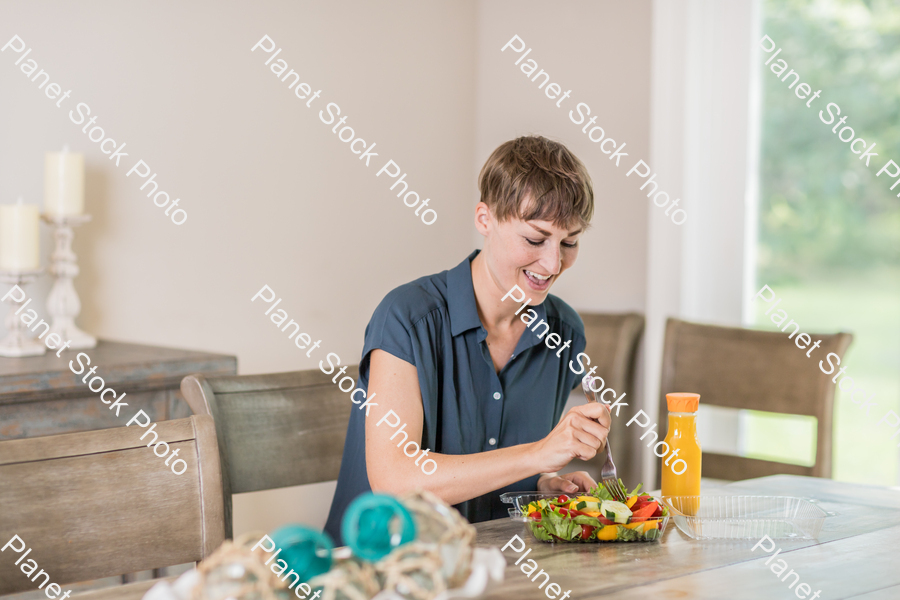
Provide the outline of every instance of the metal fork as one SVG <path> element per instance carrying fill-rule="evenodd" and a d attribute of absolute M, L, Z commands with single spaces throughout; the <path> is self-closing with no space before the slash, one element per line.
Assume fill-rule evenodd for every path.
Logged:
<path fill-rule="evenodd" d="M 616 468 L 614 464 L 608 437 L 607 436 L 606 451 L 607 455 L 601 471 L 601 483 L 611 494 L 616 501 L 623 502 L 627 500 L 626 492 L 622 487 L 617 476 Z M 593 391 L 590 386 L 594 378 L 588 375 L 582 381 L 582 387 L 588 402 L 601 402 L 598 398 L 598 393 Z"/>

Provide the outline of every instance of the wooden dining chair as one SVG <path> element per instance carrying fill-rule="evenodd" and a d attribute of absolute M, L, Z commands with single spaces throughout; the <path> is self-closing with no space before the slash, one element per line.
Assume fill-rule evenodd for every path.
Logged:
<path fill-rule="evenodd" d="M 207 377 L 194 374 L 183 379 L 181 386 L 182 394 L 195 414 L 212 415 L 215 421 L 222 467 L 222 485 L 225 507 L 225 537 L 232 538 L 233 529 L 232 494 L 273 489 L 336 480 L 338 476 L 350 410 L 355 406 L 344 392 L 332 381 L 333 377 L 316 369 L 301 371 L 260 375 Z M 342 377 L 358 378 L 358 369 L 354 365 Z"/>
<path fill-rule="evenodd" d="M 636 313 L 612 314 L 581 312 L 581 317 L 585 327 L 586 345 L 585 353 L 591 358 L 590 366 L 599 366 L 593 375 L 602 377 L 606 386 L 614 389 L 619 396 L 624 393 L 633 398 L 636 356 L 645 321 L 643 315 Z M 640 481 L 640 457 L 636 446 L 639 434 L 624 426 L 626 413 L 630 419 L 631 414 L 624 411 L 615 423 L 615 433 L 608 436 L 619 476 L 625 481 Z M 598 477 L 606 454 L 602 453 L 593 459 L 584 463 L 573 461 L 562 473 L 578 470 L 586 470 Z M 583 394 L 576 389 L 576 394 L 565 409 L 583 403 Z M 633 406 L 634 402 L 629 402 L 629 407 Z"/>
<path fill-rule="evenodd" d="M 139 439 L 148 430 L 138 425 L 34 438 L 0 441 L 0 548 L 18 536 L 22 544 L 16 541 L 0 555 L 0 595 L 35 589 L 48 583 L 43 575 L 34 583 L 20 568 L 32 560 L 58 585 L 62 585 L 198 561 L 213 552 L 224 540 L 221 476 L 214 424 L 210 416 L 197 416 L 157 422 L 154 431 L 186 465 L 186 470 L 178 475 L 154 451 L 161 452 L 164 446 L 146 446 L 152 435 Z M 32 549 L 19 566 L 14 563 L 26 553 L 25 547 Z M 21 552 L 13 552 L 24 544 Z"/>
<path fill-rule="evenodd" d="M 808 334 L 814 342 L 821 339 L 821 345 L 808 357 L 809 350 L 796 345 L 797 335 L 790 339 L 787 332 L 776 332 L 698 324 L 670 318 L 666 327 L 661 381 L 659 430 L 667 431 L 667 410 L 665 394 L 672 392 L 691 392 L 700 394 L 701 407 L 708 405 L 815 417 L 817 421 L 815 465 L 805 466 L 719 454 L 703 451 L 702 477 L 733 481 L 779 474 L 831 477 L 834 385 L 832 377 L 820 371 L 819 362 L 832 352 L 842 357 L 854 338 L 850 333 Z"/>

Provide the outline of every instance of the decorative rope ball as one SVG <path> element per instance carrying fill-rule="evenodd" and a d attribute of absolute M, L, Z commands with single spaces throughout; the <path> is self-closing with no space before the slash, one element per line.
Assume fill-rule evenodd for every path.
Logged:
<path fill-rule="evenodd" d="M 434 494 L 423 490 L 419 490 L 401 497 L 401 501 L 414 515 L 417 527 L 417 543 L 433 549 L 438 554 L 440 569 L 450 588 L 461 586 L 469 577 L 471 561 L 475 545 L 476 529 L 460 513 Z"/>
<path fill-rule="evenodd" d="M 447 583 L 443 575 L 440 555 L 433 546 L 416 542 L 412 542 L 398 548 L 382 560 L 375 564 L 381 589 L 391 590 L 410 600 L 430 600 L 447 589 Z"/>
<path fill-rule="evenodd" d="M 322 588 L 323 592 L 320 600 L 368 600 L 377 594 L 381 589 L 374 568 L 371 564 L 353 559 L 340 561 L 327 573 L 315 577 L 308 582 L 312 588 Z"/>
<path fill-rule="evenodd" d="M 264 565 L 265 553 L 259 548 L 255 551 L 251 550 L 255 540 L 260 539 L 263 534 L 245 534 L 235 541 L 227 540 L 207 558 L 199 563 L 197 570 L 201 578 L 193 590 L 192 600 L 223 600 L 229 598 L 244 600 L 282 600 L 290 597 L 287 583 L 280 580 L 277 575 Z"/>

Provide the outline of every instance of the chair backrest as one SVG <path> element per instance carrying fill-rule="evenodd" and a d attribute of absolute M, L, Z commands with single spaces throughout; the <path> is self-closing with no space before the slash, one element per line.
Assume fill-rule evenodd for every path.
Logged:
<path fill-rule="evenodd" d="M 584 323 L 586 339 L 586 352 L 591 358 L 591 366 L 598 366 L 597 374 L 602 374 L 608 386 L 614 388 L 617 392 L 630 391 L 633 381 L 635 362 L 638 346 L 644 327 L 645 321 L 643 315 L 636 313 L 615 314 L 579 313 Z"/>
<path fill-rule="evenodd" d="M 215 550 L 224 539 L 220 465 L 213 421 L 207 415 L 156 423 L 157 442 L 166 441 L 169 453 L 179 452 L 169 466 L 153 451 L 162 452 L 165 445 L 145 446 L 152 436 L 139 440 L 147 430 L 138 425 L 42 437 L 0 441 L 0 548 L 18 536 L 26 546 L 16 542 L 0 554 L 0 594 L 36 590 L 41 585 L 74 583 L 201 560 Z M 30 559 L 39 565 L 31 577 L 37 578 L 41 569 L 49 576 L 49 583 L 43 575 L 34 583 L 21 569 Z M 171 470 L 173 464 L 180 471 L 179 459 L 185 460 L 186 470 L 179 475 Z M 14 563 L 28 550 L 32 549 L 18 566 Z"/>
<path fill-rule="evenodd" d="M 222 482 L 225 507 L 225 528 L 227 537 L 232 537 L 232 494 L 272 489 L 334 480 L 338 477 L 349 415 L 353 405 L 347 394 L 339 389 L 332 376 L 316 370 L 258 375 L 205 377 L 201 375 L 190 375 L 181 382 L 182 394 L 195 414 L 208 414 L 214 417 L 223 472 Z M 342 377 L 358 378 L 358 367 L 351 367 Z"/>
<path fill-rule="evenodd" d="M 619 396 L 625 393 L 632 397 L 637 350 L 645 324 L 643 315 L 636 313 L 612 314 L 588 313 L 580 312 L 585 327 L 586 345 L 585 353 L 591 358 L 591 367 L 598 366 L 595 375 L 603 378 L 606 386 L 614 389 Z M 609 438 L 619 475 L 624 481 L 640 480 L 640 462 L 635 452 L 637 434 L 620 425 Z M 594 470 L 599 473 L 605 453 L 589 462 L 588 471 Z M 584 469 L 584 463 L 574 462 L 562 472 Z M 627 413 L 623 411 L 616 423 L 623 425 L 628 420 L 623 418 Z M 629 401 L 629 408 L 635 403 Z"/>
<path fill-rule="evenodd" d="M 670 318 L 667 322 L 662 366 L 659 429 L 666 432 L 667 427 L 665 394 L 672 392 L 693 392 L 701 395 L 701 404 L 815 417 L 817 421 L 816 460 L 812 467 L 703 452 L 702 476 L 710 478 L 736 480 L 783 474 L 830 477 L 832 469 L 832 445 L 834 382 L 819 369 L 819 362 L 832 352 L 842 357 L 854 337 L 847 333 L 825 334 L 808 334 L 814 342 L 821 339 L 821 345 L 808 358 L 809 349 L 802 349 L 796 344 L 797 336 L 790 340 L 787 333 L 697 324 Z"/>

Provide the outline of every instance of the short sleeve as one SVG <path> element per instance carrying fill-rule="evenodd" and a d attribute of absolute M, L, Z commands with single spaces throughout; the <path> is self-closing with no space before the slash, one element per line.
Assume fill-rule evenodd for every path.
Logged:
<path fill-rule="evenodd" d="M 366 329 L 361 365 L 368 362 L 369 354 L 376 349 L 381 349 L 417 367 L 414 334 L 415 323 L 434 309 L 439 308 L 433 296 L 427 292 L 415 281 L 392 290 L 381 302 L 376 309 Z"/>

